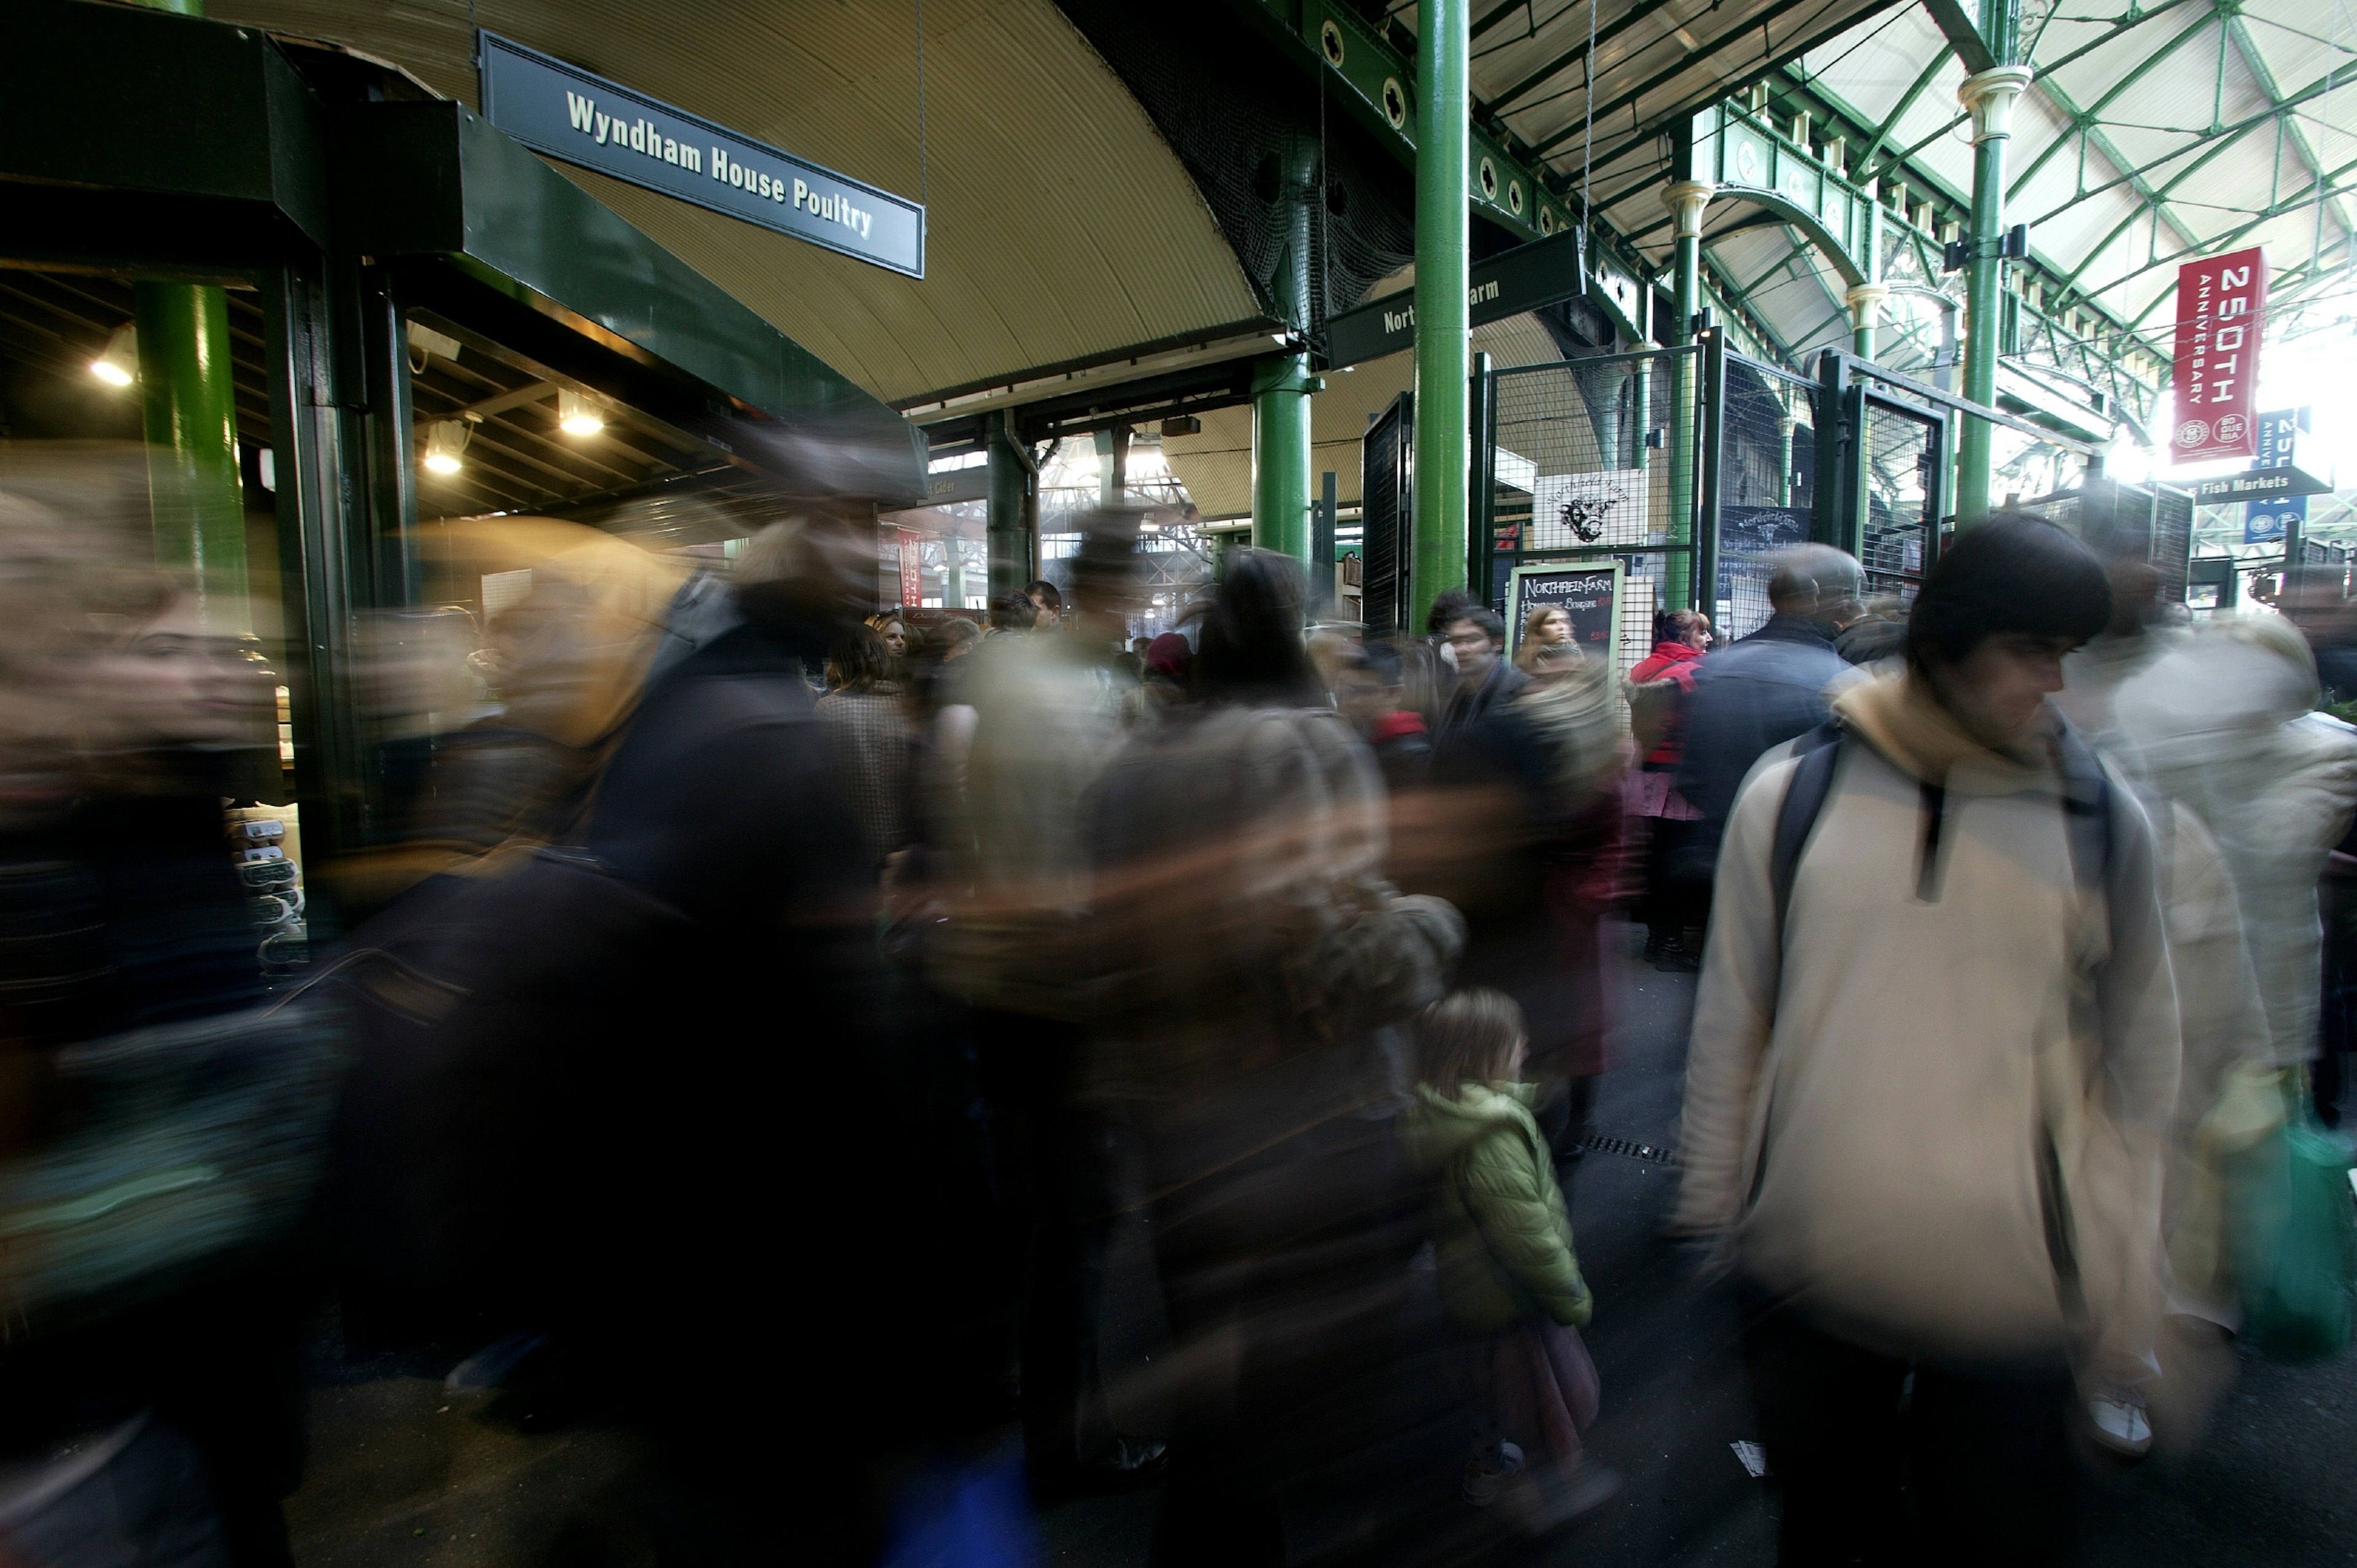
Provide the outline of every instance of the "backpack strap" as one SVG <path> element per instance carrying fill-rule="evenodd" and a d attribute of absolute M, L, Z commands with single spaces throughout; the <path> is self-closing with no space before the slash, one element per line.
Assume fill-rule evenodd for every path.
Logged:
<path fill-rule="evenodd" d="M 2064 723 L 2055 734 L 2056 766 L 2061 779 L 2067 838 L 2074 878 L 2083 891 L 2107 891 L 2112 855 L 2113 816 L 2110 781 L 2092 750 L 2072 727 Z"/>
<path fill-rule="evenodd" d="M 1780 947 L 1798 865 L 1810 834 L 1828 796 L 1846 732 L 1834 721 L 1828 721 L 1803 734 L 1792 743 L 1800 762 L 1790 778 L 1778 814 L 1771 854 L 1770 875 Z"/>

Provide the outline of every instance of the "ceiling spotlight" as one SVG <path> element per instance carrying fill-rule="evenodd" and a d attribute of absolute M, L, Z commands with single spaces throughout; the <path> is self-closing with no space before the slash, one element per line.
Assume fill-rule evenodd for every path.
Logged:
<path fill-rule="evenodd" d="M 136 379 L 137 365 L 135 327 L 126 322 L 112 334 L 102 353 L 90 364 L 91 373 L 102 381 L 117 388 L 129 387 Z"/>
<path fill-rule="evenodd" d="M 456 474 L 462 467 L 459 454 L 465 449 L 471 434 L 470 428 L 463 420 L 435 422 L 427 427 L 425 446 L 421 464 L 429 471 L 441 475 Z"/>
<path fill-rule="evenodd" d="M 584 438 L 597 434 L 603 428 L 604 421 L 597 407 L 581 393 L 568 389 L 560 389 L 558 392 L 559 427 L 566 435 Z"/>

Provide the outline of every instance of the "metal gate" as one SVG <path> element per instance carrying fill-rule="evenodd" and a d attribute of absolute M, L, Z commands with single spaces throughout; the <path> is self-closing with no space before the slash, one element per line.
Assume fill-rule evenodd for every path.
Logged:
<path fill-rule="evenodd" d="M 1817 383 L 1771 364 L 1728 354 L 1721 411 L 1717 545 L 1712 593 L 1707 607 L 1721 645 L 1756 631 L 1770 617 L 1767 589 L 1772 553 L 1816 536 Z"/>
<path fill-rule="evenodd" d="M 1473 539 L 1488 539 L 1486 597 L 1503 614 L 1514 567 L 1540 563 L 1620 562 L 1625 575 L 1615 618 L 1616 673 L 1622 673 L 1651 651 L 1653 611 L 1693 603 L 1704 479 L 1714 465 L 1716 421 L 1708 418 L 1709 366 L 1701 349 L 1684 348 L 1577 359 L 1490 371 L 1474 487 Z"/>
<path fill-rule="evenodd" d="M 1479 371 L 1472 396 L 1476 426 L 1468 568 L 1475 592 L 1502 612 L 1514 567 L 1539 563 L 1618 562 L 1626 574 L 1614 630 L 1621 673 L 1649 651 L 1655 609 L 1693 606 L 1711 613 L 1722 643 L 1751 633 L 1767 618 L 1768 557 L 1804 540 L 1830 543 L 1859 558 L 1869 592 L 1910 599 L 1938 556 L 1957 418 L 1976 417 L 2034 438 L 2030 447 L 2050 465 L 2094 459 L 2093 446 L 1831 349 L 1819 351 L 1814 379 L 1727 351 L 1724 331 L 1706 330 L 1695 345 Z M 1363 441 L 1364 621 L 1371 633 L 1409 632 L 1413 544 L 1413 401 L 1405 393 L 1371 424 Z M 2168 585 L 2182 592 L 2190 506 L 2157 496 L 2148 536 Z"/>
<path fill-rule="evenodd" d="M 1361 620 L 1369 636 L 1404 633 L 1410 603 L 1408 566 L 1413 558 L 1413 392 L 1403 392 L 1371 424 L 1362 440 L 1362 500 Z"/>

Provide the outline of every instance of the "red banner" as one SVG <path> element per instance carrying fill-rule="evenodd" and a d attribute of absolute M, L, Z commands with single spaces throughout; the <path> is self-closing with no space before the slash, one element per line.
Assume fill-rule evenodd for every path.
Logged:
<path fill-rule="evenodd" d="M 2253 248 L 2183 264 L 2180 268 L 2174 351 L 2175 425 L 2171 438 L 2171 461 L 2180 464 L 2256 455 L 2259 355 L 2267 285 L 2264 250 Z"/>
<path fill-rule="evenodd" d="M 899 534 L 900 603 L 905 607 L 912 608 L 920 606 L 922 598 L 921 568 L 921 536 L 914 531 L 900 528 Z"/>

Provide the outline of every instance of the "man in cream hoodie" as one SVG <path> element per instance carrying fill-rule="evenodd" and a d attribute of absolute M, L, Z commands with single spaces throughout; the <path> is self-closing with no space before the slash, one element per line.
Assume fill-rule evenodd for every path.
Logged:
<path fill-rule="evenodd" d="M 1806 759 L 1764 761 L 1738 797 L 1722 857 L 1688 1071 L 1679 1229 L 1720 1237 L 1720 1255 L 1760 1298 L 1746 1348 L 1770 1464 L 1785 1491 L 1783 1562 L 2046 1563 L 2067 1552 L 2074 1378 L 2111 1388 L 2145 1373 L 2162 1298 L 2157 1261 L 2160 1158 L 2179 1075 L 2179 1026 L 2146 816 L 2050 712 L 2064 654 L 2104 627 L 2109 599 L 2102 567 L 2078 542 L 2046 524 L 2009 519 L 1965 532 L 1926 581 L 1910 619 L 1907 671 L 1846 690 L 1813 814 L 1787 805 Z M 1913 1523 L 1901 1490 L 1912 1469 Z"/>

